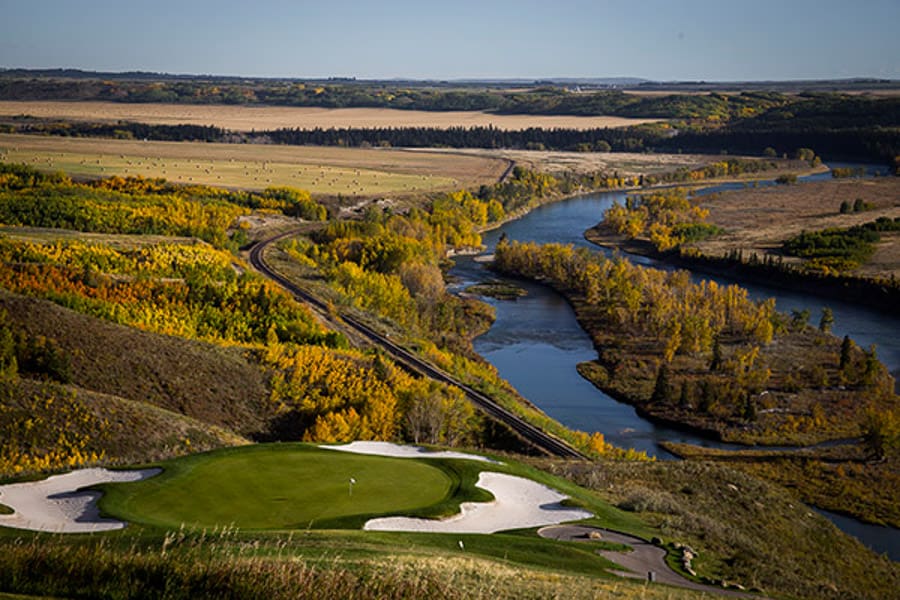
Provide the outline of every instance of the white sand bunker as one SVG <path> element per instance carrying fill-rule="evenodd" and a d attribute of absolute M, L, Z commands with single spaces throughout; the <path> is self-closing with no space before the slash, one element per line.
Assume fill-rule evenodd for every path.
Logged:
<path fill-rule="evenodd" d="M 525 478 L 494 472 L 482 472 L 476 485 L 492 493 L 496 500 L 485 503 L 461 503 L 461 514 L 442 520 L 402 517 L 389 517 L 369 520 L 364 526 L 365 530 L 465 533 L 492 533 L 505 530 L 543 526 L 593 517 L 592 513 L 584 510 L 564 507 L 561 502 L 566 496 L 545 486 Z M 403 446 L 386 442 L 355 442 L 340 446 L 321 446 L 330 449 L 365 454 L 406 458 L 459 458 L 499 464 L 482 456 L 449 451 L 431 452 L 415 446 Z"/>
<path fill-rule="evenodd" d="M 141 481 L 162 472 L 157 468 L 140 470 L 116 471 L 99 468 L 77 470 L 66 474 L 52 476 L 40 481 L 11 484 L 0 486 L 0 502 L 16 511 L 10 515 L 0 515 L 0 526 L 48 532 L 72 533 L 114 530 L 125 527 L 125 523 L 118 520 L 100 517 L 97 501 L 102 495 L 98 491 L 77 491 L 82 488 L 102 483 Z"/>
<path fill-rule="evenodd" d="M 564 507 L 561 502 L 566 496 L 534 481 L 506 474 L 491 472 L 481 472 L 477 485 L 493 494 L 496 500 L 486 503 L 461 503 L 461 514 L 442 520 L 401 517 L 374 518 L 365 524 L 364 529 L 388 531 L 417 531 L 447 533 L 492 533 L 504 530 L 535 527 L 590 518 L 594 514 L 581 509 Z"/>
<path fill-rule="evenodd" d="M 465 459 L 498 464 L 498 462 L 482 456 L 450 451 L 429 451 L 421 447 L 400 445 L 388 442 L 372 441 L 357 441 L 346 444 L 336 446 L 326 445 L 319 446 L 322 448 L 362 454 L 404 458 L 440 458 Z"/>

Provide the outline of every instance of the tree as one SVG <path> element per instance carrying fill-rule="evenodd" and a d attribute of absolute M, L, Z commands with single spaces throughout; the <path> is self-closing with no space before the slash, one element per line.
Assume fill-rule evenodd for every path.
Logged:
<path fill-rule="evenodd" d="M 722 366 L 723 362 L 723 358 L 721 345 L 720 340 L 717 335 L 714 340 L 714 343 L 712 351 L 712 358 L 709 367 L 709 371 L 715 371 L 719 370 Z"/>
<path fill-rule="evenodd" d="M 714 382 L 704 379 L 701 385 L 701 395 L 698 410 L 703 413 L 710 413 L 715 405 L 717 398 L 717 393 Z"/>
<path fill-rule="evenodd" d="M 672 393 L 670 381 L 669 368 L 667 363 L 663 363 L 659 368 L 653 392 L 651 396 L 651 401 L 656 402 L 668 403 L 671 399 L 671 393 Z"/>
<path fill-rule="evenodd" d="M 862 380 L 864 385 L 871 386 L 875 384 L 879 371 L 880 364 L 877 357 L 876 349 L 876 345 L 873 343 L 865 353 L 865 360 Z"/>
<path fill-rule="evenodd" d="M 834 318 L 833 311 L 828 307 L 823 307 L 821 317 L 819 324 L 819 330 L 825 333 L 830 333 L 832 327 L 834 323 Z"/>
<path fill-rule="evenodd" d="M 756 403 L 754 398 L 752 394 L 748 393 L 745 397 L 744 405 L 742 411 L 742 415 L 745 420 L 751 422 L 755 421 L 757 417 L 757 412 Z"/>
<path fill-rule="evenodd" d="M 802 331 L 808 322 L 811 314 L 809 309 L 804 309 L 800 310 L 794 309 L 791 312 L 791 328 L 797 331 Z"/>
<path fill-rule="evenodd" d="M 693 394 L 693 389 L 690 380 L 685 380 L 682 384 L 679 399 L 679 407 L 683 409 L 688 409 L 692 408 L 692 402 L 691 398 Z"/>
<path fill-rule="evenodd" d="M 871 458 L 880 461 L 900 454 L 900 415 L 895 411 L 879 411 L 871 409 L 865 414 L 862 426 L 864 442 Z"/>
<path fill-rule="evenodd" d="M 406 413 L 406 428 L 414 443 L 438 444 L 440 440 L 440 435 L 444 419 L 444 411 L 440 396 L 436 393 L 431 393 L 414 401 Z"/>
<path fill-rule="evenodd" d="M 854 344 L 848 335 L 845 335 L 841 344 L 839 368 L 843 372 L 850 367 L 852 360 L 852 352 Z"/>

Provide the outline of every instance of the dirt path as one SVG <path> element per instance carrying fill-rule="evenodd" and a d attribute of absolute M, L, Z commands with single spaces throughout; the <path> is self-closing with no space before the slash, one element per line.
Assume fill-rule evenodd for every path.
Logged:
<path fill-rule="evenodd" d="M 634 549 L 630 552 L 623 552 L 603 550 L 597 551 L 601 556 L 623 567 L 624 571 L 614 571 L 615 574 L 625 577 L 647 580 L 649 573 L 653 573 L 655 582 L 732 597 L 747 598 L 764 598 L 759 595 L 699 584 L 683 577 L 671 569 L 665 561 L 666 551 L 640 538 L 608 530 L 576 525 L 546 526 L 537 532 L 543 538 L 565 541 L 584 542 L 592 540 L 589 536 L 593 532 L 599 532 L 603 541 L 624 544 Z"/>

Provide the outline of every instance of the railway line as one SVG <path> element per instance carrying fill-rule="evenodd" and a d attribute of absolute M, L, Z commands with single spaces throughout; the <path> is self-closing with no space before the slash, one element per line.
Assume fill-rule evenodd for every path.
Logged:
<path fill-rule="evenodd" d="M 389 354 L 394 360 L 413 372 L 446 384 L 459 388 L 474 405 L 488 416 L 506 425 L 534 446 L 551 455 L 567 458 L 586 459 L 586 456 L 565 442 L 549 434 L 506 409 L 484 394 L 474 389 L 420 358 L 361 322 L 348 316 L 342 316 L 343 323 Z M 270 245 L 282 239 L 295 235 L 297 231 L 291 230 L 258 242 L 249 250 L 249 259 L 252 266 L 264 276 L 279 284 L 302 302 L 309 304 L 322 311 L 328 311 L 326 304 L 270 267 L 264 256 L 265 249 Z"/>

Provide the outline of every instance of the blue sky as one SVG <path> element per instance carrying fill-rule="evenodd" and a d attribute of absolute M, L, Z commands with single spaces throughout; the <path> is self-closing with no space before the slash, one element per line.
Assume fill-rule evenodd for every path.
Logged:
<path fill-rule="evenodd" d="M 544 3 L 530 0 L 358 1 L 349 0 L 233 2 L 229 0 L 140 0 L 0 0 L 0 67 L 65 67 L 107 71 L 139 70 L 178 73 L 302 77 L 353 76 L 361 78 L 403 77 L 441 79 L 505 77 L 640 77 L 659 80 L 739 80 L 874 77 L 900 79 L 900 0 L 717 0 L 558 0 Z"/>

